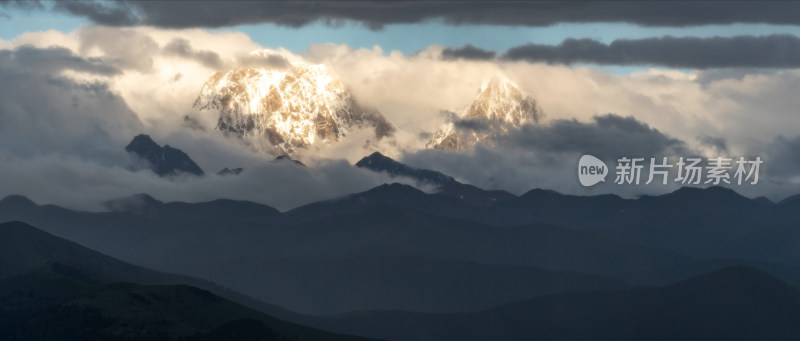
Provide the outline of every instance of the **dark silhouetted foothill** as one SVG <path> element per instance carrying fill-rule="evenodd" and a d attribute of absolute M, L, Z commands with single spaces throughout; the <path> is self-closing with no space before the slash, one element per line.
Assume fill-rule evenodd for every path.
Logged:
<path fill-rule="evenodd" d="M 378 172 L 384 172 L 393 177 L 406 177 L 416 181 L 418 185 L 426 186 L 425 185 L 437 187 L 437 194 L 453 197 L 472 205 L 481 207 L 490 206 L 496 203 L 512 199 L 516 196 L 508 192 L 500 190 L 485 190 L 472 185 L 462 183 L 457 181 L 452 177 L 437 171 L 411 167 L 379 153 L 380 152 L 376 152 L 356 162 L 356 166 Z"/>
<path fill-rule="evenodd" d="M 363 158 L 355 164 L 357 167 L 364 168 L 378 172 L 385 172 L 392 176 L 403 176 L 411 178 L 419 182 L 440 186 L 455 183 L 455 179 L 439 172 L 425 169 L 420 169 L 411 167 L 385 156 L 379 152 L 376 152 Z"/>
<path fill-rule="evenodd" d="M 125 148 L 126 151 L 135 155 L 148 163 L 150 168 L 157 174 L 162 177 L 174 176 L 182 173 L 186 173 L 198 176 L 202 176 L 206 173 L 185 153 L 179 149 L 166 145 L 162 147 L 152 140 L 148 135 L 140 134 L 133 139 Z"/>
<path fill-rule="evenodd" d="M 281 155 L 277 157 L 276 157 L 274 161 L 276 162 L 283 161 L 289 161 L 293 162 L 298 165 L 305 167 L 305 165 L 301 162 L 297 160 L 291 158 L 290 156 L 286 155 Z"/>
<path fill-rule="evenodd" d="M 217 173 L 217 175 L 222 176 L 234 175 L 238 175 L 242 173 L 244 169 L 242 168 L 234 168 L 230 169 L 226 167 Z"/>
<path fill-rule="evenodd" d="M 791 340 L 800 332 L 796 319 L 800 317 L 800 291 L 756 269 L 742 266 L 733 266 L 699 276 L 664 287 L 618 291 L 572 293 L 553 295 L 521 301 L 478 312 L 458 314 L 422 314 L 410 312 L 365 312 L 342 314 L 321 323 L 337 332 L 352 333 L 393 340 L 632 340 Z"/>

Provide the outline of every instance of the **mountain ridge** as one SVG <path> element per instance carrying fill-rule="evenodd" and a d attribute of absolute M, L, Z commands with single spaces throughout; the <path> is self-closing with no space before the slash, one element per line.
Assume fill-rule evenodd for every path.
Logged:
<path fill-rule="evenodd" d="M 663 287 L 615 291 L 560 294 L 520 301 L 478 312 L 457 314 L 424 314 L 394 311 L 363 311 L 316 319 L 312 324 L 342 332 L 346 331 L 391 340 L 438 340 L 442 341 L 469 340 L 665 340 L 787 340 L 800 333 L 800 327 L 794 321 L 800 317 L 800 291 L 758 270 L 743 266 L 733 266 L 695 277 Z"/>
<path fill-rule="evenodd" d="M 188 174 L 196 176 L 201 176 L 205 175 L 204 171 L 182 150 L 166 145 L 162 147 L 155 142 L 149 135 L 139 134 L 124 148 L 127 152 L 136 156 L 142 161 L 146 163 L 146 167 L 150 168 L 153 172 L 162 177 L 170 177 L 182 174 Z"/>
<path fill-rule="evenodd" d="M 205 82 L 193 106 L 200 110 L 214 110 L 220 113 L 216 129 L 240 137 L 255 137 L 274 150 L 263 150 L 275 154 L 293 154 L 316 143 L 326 143 L 340 141 L 353 130 L 359 128 L 372 128 L 376 139 L 392 136 L 396 128 L 378 111 L 363 108 L 356 101 L 348 89 L 323 65 L 296 64 L 289 70 L 271 70 L 251 67 L 239 68 L 214 74 Z"/>
<path fill-rule="evenodd" d="M 505 134 L 526 124 L 537 124 L 542 120 L 543 113 L 537 102 L 532 96 L 524 94 L 517 85 L 504 77 L 496 76 L 489 79 L 483 83 L 479 92 L 471 104 L 456 117 L 445 123 L 435 132 L 433 137 L 426 144 L 427 148 L 446 150 L 462 150 L 471 148 L 480 142 L 491 146 L 497 136 Z"/>
<path fill-rule="evenodd" d="M 355 165 L 357 167 L 371 170 L 379 173 L 385 173 L 394 178 L 408 178 L 416 181 L 417 187 L 423 188 L 432 186 L 435 187 L 434 193 L 455 198 L 475 206 L 483 207 L 490 206 L 498 202 L 512 199 L 516 197 L 512 194 L 501 190 L 485 190 L 475 186 L 462 183 L 450 176 L 434 170 L 425 169 L 412 167 L 384 155 L 379 152 L 375 152 L 358 161 Z"/>

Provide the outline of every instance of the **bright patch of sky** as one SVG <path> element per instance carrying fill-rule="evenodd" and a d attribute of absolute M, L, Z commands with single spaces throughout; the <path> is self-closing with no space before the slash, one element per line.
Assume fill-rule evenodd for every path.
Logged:
<path fill-rule="evenodd" d="M 387 25 L 383 30 L 371 31 L 356 23 L 346 23 L 338 27 L 327 26 L 322 23 L 314 23 L 299 29 L 278 26 L 273 24 L 245 25 L 215 30 L 235 30 L 247 33 L 254 41 L 269 47 L 284 47 L 295 52 L 305 52 L 308 45 L 331 42 L 348 45 L 354 48 L 371 48 L 378 44 L 386 53 L 396 50 L 408 55 L 436 44 L 454 47 L 470 44 L 484 49 L 502 52 L 512 47 L 528 43 L 552 45 L 558 44 L 568 38 L 591 38 L 608 44 L 617 39 L 638 39 L 670 35 L 678 37 L 688 36 L 701 37 L 751 35 L 790 34 L 800 36 L 800 26 L 756 24 L 711 25 L 688 27 L 642 27 L 629 24 L 609 23 L 561 24 L 545 27 L 518 27 L 479 25 L 447 25 L 440 22 L 427 22 L 418 24 L 403 24 Z"/>
<path fill-rule="evenodd" d="M 91 24 L 85 19 L 61 14 L 53 12 L 39 11 L 25 11 L 0 7 L 0 39 L 6 40 L 10 40 L 26 32 L 32 32 L 54 30 L 65 32 L 70 32 L 75 30 L 81 26 Z"/>

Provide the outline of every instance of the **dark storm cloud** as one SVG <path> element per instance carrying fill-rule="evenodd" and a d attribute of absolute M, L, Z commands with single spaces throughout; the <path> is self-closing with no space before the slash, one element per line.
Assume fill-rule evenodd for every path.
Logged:
<path fill-rule="evenodd" d="M 0 66 L 7 68 L 15 68 L 19 70 L 35 70 L 36 72 L 55 73 L 62 70 L 67 69 L 97 74 L 110 75 L 119 73 L 119 70 L 104 63 L 100 59 L 84 58 L 77 56 L 67 49 L 62 47 L 38 48 L 31 46 L 23 46 L 13 50 L 0 50 Z"/>
<path fill-rule="evenodd" d="M 105 1 L 96 1 L 92 2 L 84 1 L 60 1 L 55 3 L 55 8 L 79 16 L 85 17 L 99 24 L 127 26 L 135 24 L 137 21 L 133 13 L 133 9 L 125 4 L 124 1 L 114 3 Z"/>
<path fill-rule="evenodd" d="M 0 106 L 0 153 L 5 152 L 22 157 L 59 153 L 95 159 L 104 164 L 118 164 L 123 161 L 116 150 L 121 142 L 114 136 L 120 133 L 129 134 L 141 129 L 141 124 L 135 114 L 129 109 L 124 101 L 110 90 L 106 84 L 98 82 L 76 82 L 59 75 L 61 71 L 72 70 L 102 74 L 115 74 L 117 70 L 98 61 L 79 58 L 64 48 L 53 48 L 41 49 L 27 46 L 12 50 L 0 50 Z"/>
<path fill-rule="evenodd" d="M 551 153 L 588 153 L 600 157 L 614 158 L 620 156 L 643 156 L 647 157 L 664 156 L 669 156 L 676 153 L 683 155 L 686 151 L 686 145 L 683 141 L 669 137 L 658 130 L 632 117 L 624 117 L 612 114 L 592 117 L 594 122 L 585 123 L 574 120 L 554 120 L 549 126 L 529 125 L 524 127 L 520 131 L 506 136 L 500 143 Z"/>
<path fill-rule="evenodd" d="M 181 38 L 176 38 L 164 47 L 164 52 L 169 55 L 173 55 L 194 60 L 207 67 L 217 69 L 221 67 L 222 62 L 218 54 L 212 51 L 202 50 L 196 50 L 193 48 L 188 40 Z"/>
<path fill-rule="evenodd" d="M 484 188 L 503 189 L 519 194 L 534 188 L 546 188 L 574 194 L 586 194 L 585 190 L 577 181 L 575 168 L 581 155 L 588 154 L 598 157 L 613 166 L 619 157 L 660 157 L 695 156 L 683 141 L 671 137 L 633 117 L 624 117 L 612 114 L 596 116 L 589 122 L 561 119 L 551 121 L 546 125 L 528 125 L 496 137 L 492 146 L 480 143 L 473 148 L 465 151 L 446 151 L 427 149 L 405 154 L 402 161 L 415 167 L 437 170 L 452 176 L 461 181 Z M 663 193 L 665 187 L 613 187 L 610 183 L 613 179 L 613 170 L 606 183 L 598 186 L 598 191 L 633 196 L 645 193 Z"/>
<path fill-rule="evenodd" d="M 766 148 L 766 155 L 761 158 L 766 160 L 764 166 L 766 173 L 773 177 L 773 180 L 784 182 L 789 179 L 800 177 L 800 153 L 797 152 L 800 150 L 800 135 L 790 138 L 779 136 L 772 141 Z"/>
<path fill-rule="evenodd" d="M 467 60 L 490 60 L 496 57 L 496 52 L 486 50 L 476 47 L 472 45 L 466 45 L 459 48 L 445 48 L 442 52 L 442 58 L 446 60 L 466 59 Z"/>
<path fill-rule="evenodd" d="M 771 35 L 769 36 L 747 36 L 703 38 L 687 37 L 678 38 L 671 36 L 633 40 L 616 40 L 609 44 L 590 39 L 568 39 L 555 46 L 549 45 L 527 44 L 509 49 L 502 58 L 509 60 L 521 60 L 554 64 L 566 64 L 585 63 L 605 65 L 661 65 L 670 67 L 703 69 L 710 68 L 742 67 L 773 68 L 800 67 L 800 38 L 792 35 Z"/>
<path fill-rule="evenodd" d="M 296 28 L 318 20 L 335 26 L 345 19 L 360 22 L 372 29 L 381 29 L 385 24 L 416 23 L 432 20 L 441 20 L 448 24 L 480 24 L 522 26 L 546 26 L 566 22 L 623 22 L 649 26 L 678 26 L 743 23 L 800 24 L 800 4 L 793 2 L 717 2 L 713 1 L 683 2 L 627 2 L 576 1 L 556 2 L 448 2 L 344 1 L 340 2 L 304 1 L 203 1 L 199 2 L 126 0 L 117 2 L 97 1 L 65 1 L 56 3 L 56 10 L 87 18 L 98 24 L 119 26 L 136 25 L 149 25 L 174 28 L 199 27 L 219 27 L 258 23 L 272 23 Z"/>
<path fill-rule="evenodd" d="M 694 155 L 683 141 L 668 136 L 656 129 L 632 117 L 624 117 L 612 114 L 594 116 L 591 122 L 561 119 L 552 121 L 546 125 L 529 125 L 496 138 L 492 146 L 480 144 L 469 150 L 456 152 L 425 149 L 403 155 L 403 162 L 416 167 L 437 170 L 454 177 L 458 180 L 484 188 L 503 189 L 519 194 L 534 188 L 555 189 L 562 193 L 587 194 L 586 189 L 579 184 L 575 169 L 580 156 L 586 154 L 598 157 L 611 166 L 621 157 L 669 157 Z M 613 185 L 614 169 L 605 181 L 592 190 L 598 193 L 614 193 L 626 196 L 635 196 L 647 193 L 660 194 L 671 189 L 660 186 L 642 187 Z"/>
<path fill-rule="evenodd" d="M 504 60 L 538 62 L 569 65 L 579 63 L 607 65 L 660 65 L 669 67 L 702 69 L 715 68 L 789 68 L 800 67 L 800 38 L 792 35 L 770 35 L 768 36 L 747 36 L 700 38 L 690 37 L 667 37 L 630 40 L 616 40 L 609 44 L 590 39 L 567 39 L 558 45 L 527 44 L 511 48 L 499 58 Z M 498 56 L 495 52 L 469 45 L 459 48 L 445 48 L 442 52 L 442 59 L 447 60 L 461 59 L 474 60 L 492 60 Z"/>

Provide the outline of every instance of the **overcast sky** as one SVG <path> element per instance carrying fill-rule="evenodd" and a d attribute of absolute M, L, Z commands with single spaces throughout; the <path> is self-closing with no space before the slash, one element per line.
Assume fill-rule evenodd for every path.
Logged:
<path fill-rule="evenodd" d="M 212 2 L 96 1 L 46 2 L 0 0 L 0 197 L 20 193 L 40 202 L 98 210 L 102 201 L 145 192 L 163 200 L 202 201 L 220 197 L 258 201 L 282 209 L 365 190 L 387 179 L 349 166 L 360 158 L 377 150 L 413 165 L 442 171 L 468 183 L 520 193 L 539 187 L 577 194 L 617 193 L 626 196 L 666 193 L 679 186 L 616 186 L 606 183 L 587 190 L 579 186 L 573 169 L 579 156 L 588 152 L 610 160 L 623 155 L 765 158 L 760 185 L 733 187 L 747 196 L 765 195 L 775 200 L 800 192 L 800 95 L 800 3 L 657 2 L 480 3 L 476 2 Z M 392 138 L 377 144 L 365 143 L 370 134 L 355 132 L 343 141 L 313 148 L 298 155 L 309 167 L 297 171 L 292 164 L 278 163 L 213 129 L 218 115 L 191 107 L 202 85 L 213 73 L 243 66 L 282 68 L 289 61 L 327 65 L 361 104 L 377 109 L 398 129 Z M 545 115 L 542 123 L 509 133 L 495 144 L 458 152 L 425 150 L 426 141 L 448 117 L 443 112 L 460 112 L 473 101 L 484 81 L 496 76 L 506 77 L 537 101 Z M 211 175 L 225 167 L 245 167 L 249 171 L 238 177 L 166 180 L 142 171 L 132 171 L 124 146 L 139 132 L 185 151 Z M 266 50 L 272 59 L 254 60 L 248 56 L 254 50 Z"/>

